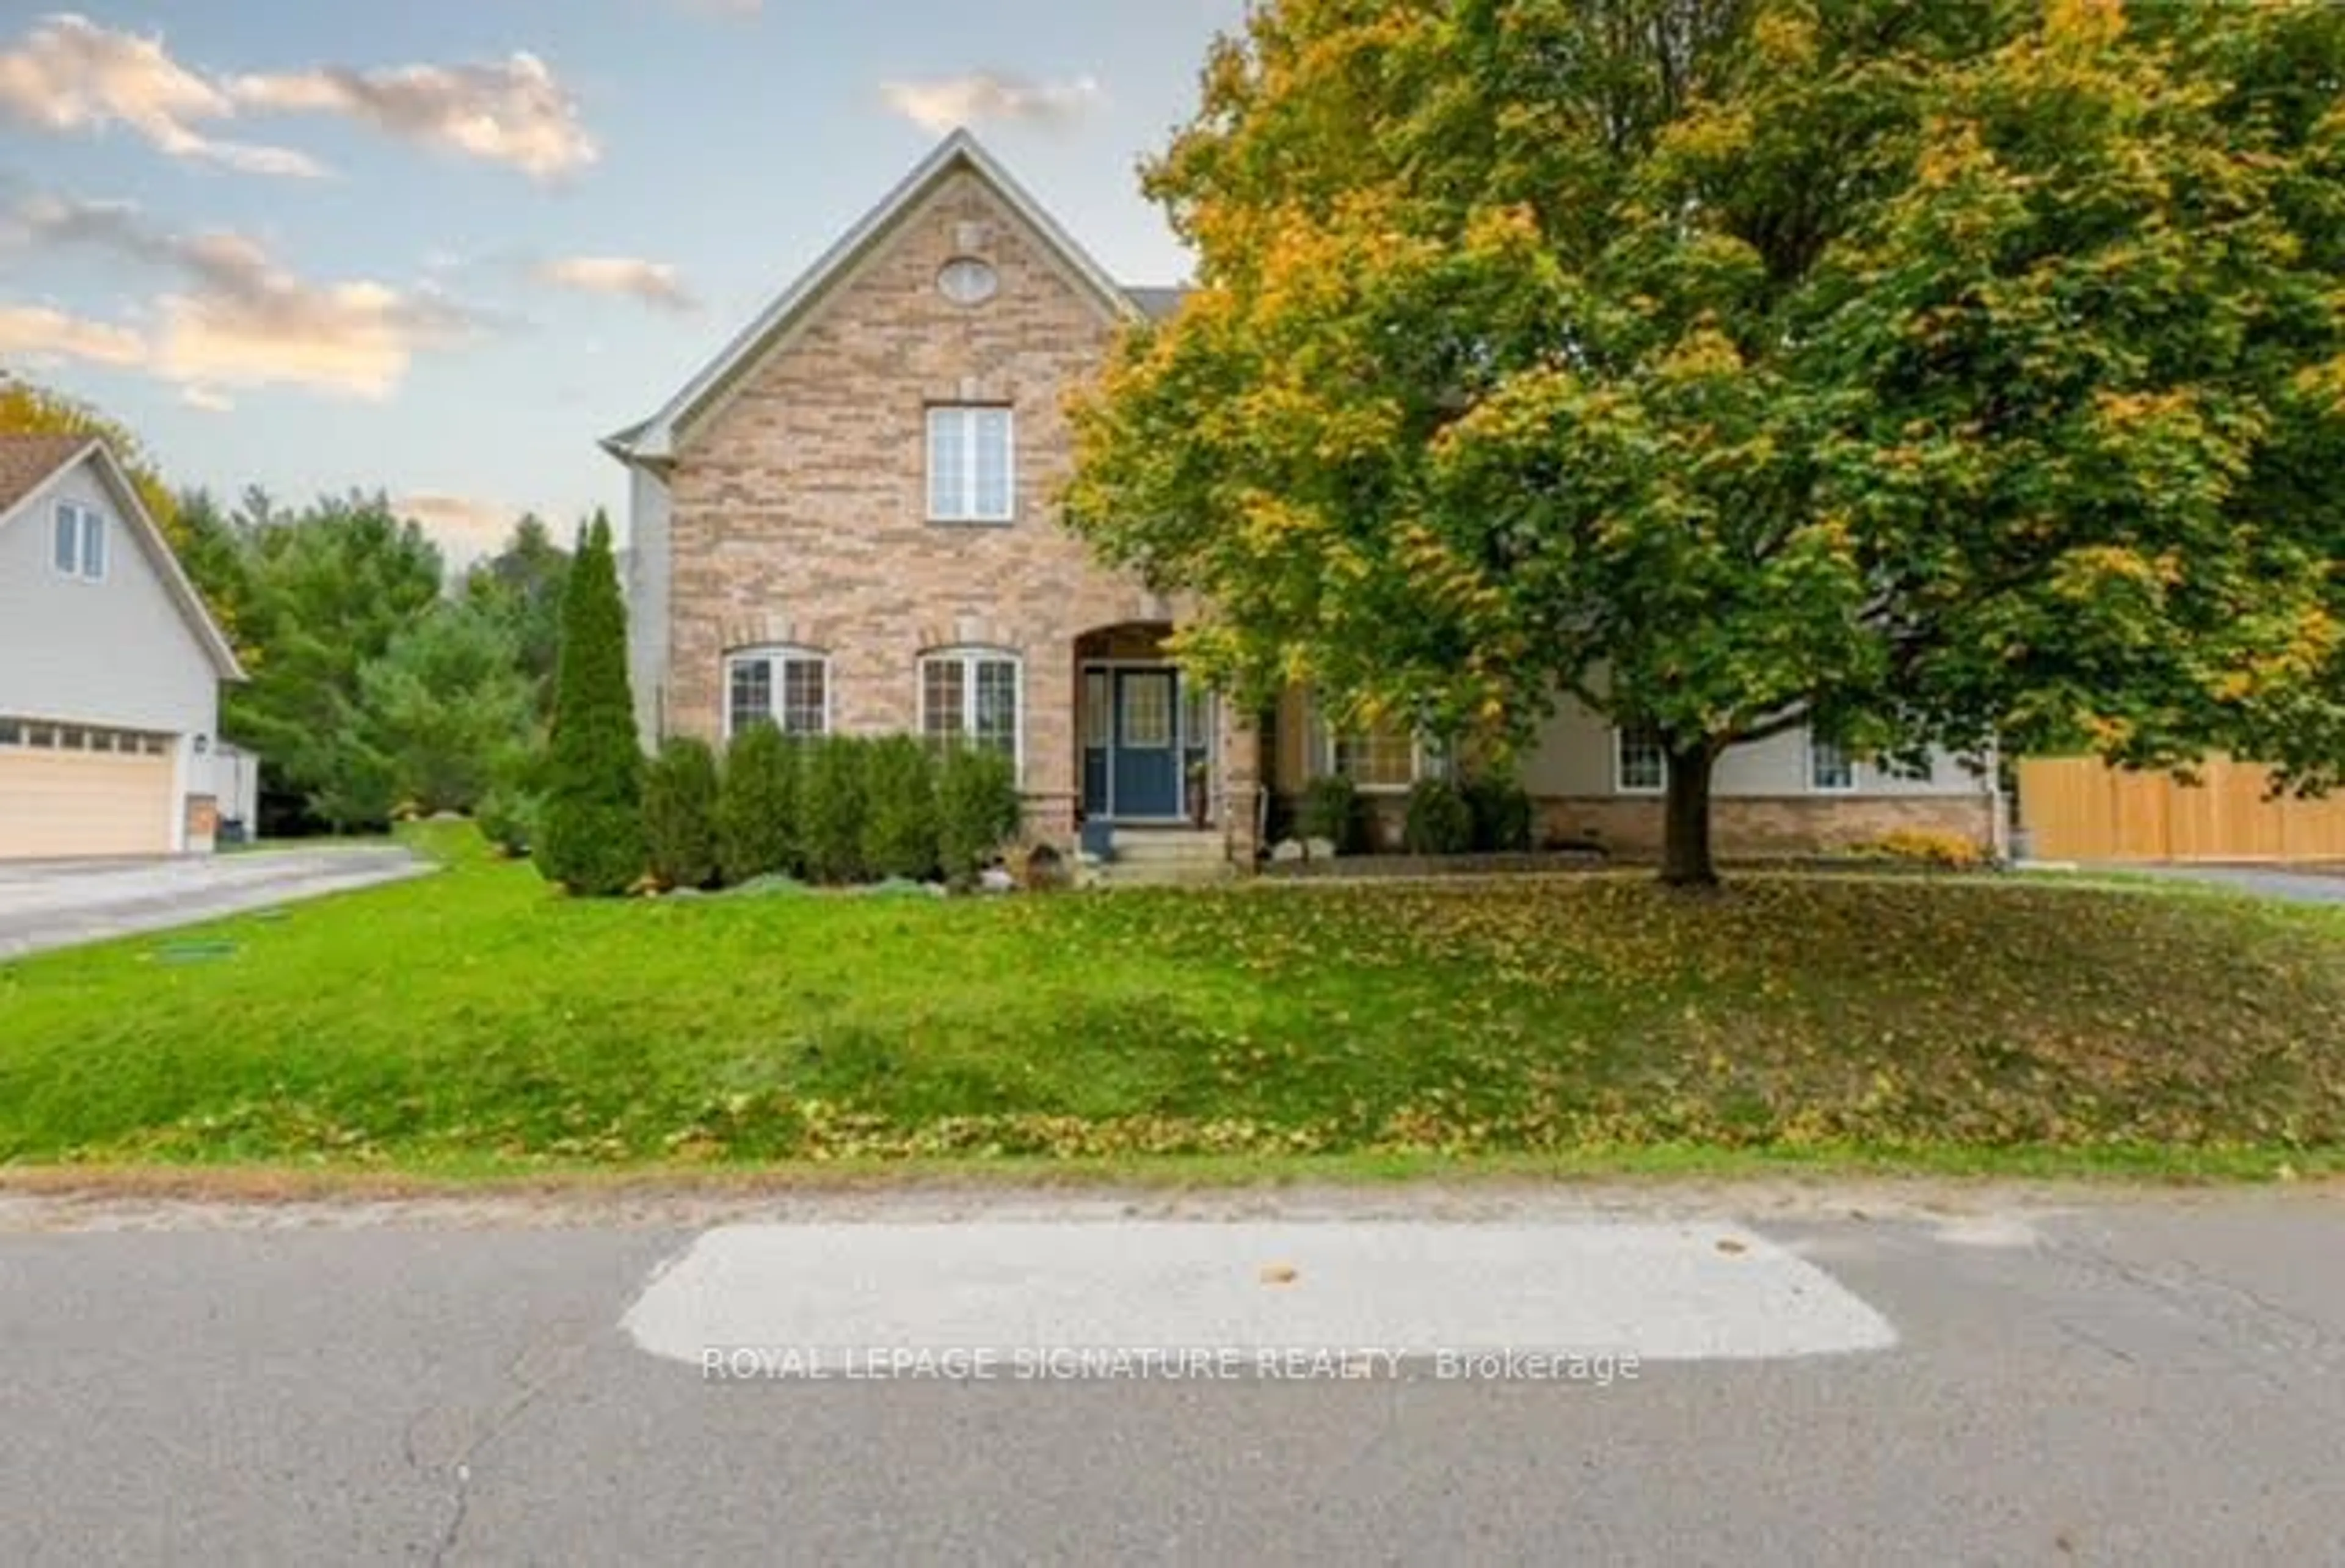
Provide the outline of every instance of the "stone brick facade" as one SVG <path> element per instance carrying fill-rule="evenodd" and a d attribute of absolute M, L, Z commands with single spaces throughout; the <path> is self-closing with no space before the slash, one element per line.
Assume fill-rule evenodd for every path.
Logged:
<path fill-rule="evenodd" d="M 1712 796 L 1713 850 L 1727 859 L 1771 859 L 1828 854 L 1877 840 L 1895 831 L 1916 831 L 1955 835 L 1991 852 L 1994 840 L 1993 809 L 1985 794 L 1896 796 L 1827 795 L 1789 796 Z M 1535 798 L 1535 838 L 1541 845 L 1589 845 L 1622 862 L 1659 861 L 1664 836 L 1663 800 L 1654 795 Z M 1371 839 L 1380 852 L 1399 849 L 1406 801 L 1396 795 L 1369 797 Z"/>
<path fill-rule="evenodd" d="M 1900 830 L 1953 835 L 1991 850 L 1994 832 L 1992 806 L 1985 794 L 1889 796 L 1827 795 L 1771 797 L 1712 796 L 1713 852 L 1722 858 L 1772 858 L 1829 853 L 1873 841 Z M 1663 802 L 1659 796 L 1536 800 L 1539 834 L 1545 841 L 1589 842 L 1602 846 L 1612 858 L 1632 861 L 1659 860 L 1663 840 Z"/>
<path fill-rule="evenodd" d="M 665 718 L 668 733 L 721 738 L 726 655 L 755 645 L 797 644 L 828 654 L 832 729 L 873 733 L 919 729 L 920 654 L 950 646 L 1008 650 L 1022 662 L 1022 777 L 1032 835 L 1062 844 L 1072 835 L 1079 799 L 1077 638 L 1102 627 L 1172 622 L 1179 609 L 1131 577 L 1101 568 L 1061 521 L 1057 496 L 1072 466 L 1066 396 L 1099 369 L 1121 318 L 984 179 L 962 168 L 903 214 L 873 251 L 835 283 L 682 439 L 669 475 L 671 576 Z M 994 404 L 1012 410 L 1016 517 L 1008 526 L 932 522 L 928 518 L 927 409 L 937 404 Z M 1225 715 L 1219 815 L 1242 858 L 1252 859 L 1253 744 L 1238 715 Z M 952 303 L 938 288 L 939 272 L 963 256 L 990 262 L 1000 281 L 995 296 L 976 307 Z"/>
<path fill-rule="evenodd" d="M 631 576 L 639 642 L 629 650 L 647 730 L 723 740 L 727 655 L 787 645 L 825 656 L 829 727 L 840 733 L 916 732 L 921 727 L 921 655 L 950 648 L 1014 655 L 1020 670 L 1020 774 L 1030 837 L 1064 845 L 1075 834 L 1083 782 L 1079 731 L 1083 660 L 1157 657 L 1165 632 L 1195 609 L 1099 564 L 1061 521 L 1058 498 L 1074 460 L 1066 398 L 1095 375 L 1133 309 L 979 150 L 957 136 L 847 246 L 851 260 L 819 273 L 742 359 L 732 351 L 659 416 L 604 443 L 634 468 L 645 569 Z M 1857 794 L 1792 795 L 1811 766 L 1805 737 L 1784 736 L 1722 763 L 1714 818 L 1718 853 L 1746 857 L 1817 853 L 1913 827 L 1991 841 L 1990 803 L 1953 778 L 1912 791 L 1872 778 Z M 1659 797 L 1599 794 L 1614 781 L 1614 733 L 1592 714 L 1557 714 L 1542 732 L 1527 775 L 1547 839 L 1594 841 L 1621 859 L 1659 855 L 1662 809 Z M 1251 866 L 1257 852 L 1261 783 L 1291 797 L 1326 760 L 1311 703 L 1298 689 L 1276 703 L 1269 777 L 1252 715 L 1223 703 L 1211 807 L 1232 860 Z M 1007 408 L 1014 429 L 1014 518 L 1006 525 L 929 521 L 928 411 L 939 404 Z M 939 286 L 947 264 L 970 257 L 990 264 L 998 287 L 980 303 L 955 303 Z M 1387 794 L 1374 803 L 1381 839 L 1396 845 L 1402 798 Z"/>

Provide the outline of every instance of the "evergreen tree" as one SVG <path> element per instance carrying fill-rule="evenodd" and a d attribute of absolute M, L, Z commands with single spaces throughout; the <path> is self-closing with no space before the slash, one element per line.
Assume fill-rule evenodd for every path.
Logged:
<path fill-rule="evenodd" d="M 717 811 L 720 785 L 716 759 L 709 745 L 696 738 L 680 737 L 667 741 L 646 772 L 644 792 L 644 815 L 648 861 L 652 875 L 667 888 L 701 888 L 712 884 L 717 875 Z"/>
<path fill-rule="evenodd" d="M 505 751 L 526 741 L 533 720 L 531 694 L 510 632 L 480 609 L 443 601 L 394 638 L 383 656 L 360 671 L 357 714 L 342 744 L 351 752 L 351 764 L 341 770 L 366 794 L 344 808 L 359 816 L 378 817 L 402 802 L 427 814 L 442 811 L 473 812 L 492 784 L 492 765 Z"/>
<path fill-rule="evenodd" d="M 913 736 L 898 734 L 872 742 L 865 760 L 860 831 L 860 854 L 866 872 L 878 878 L 924 878 L 935 874 L 939 859 L 934 756 L 928 746 Z"/>
<path fill-rule="evenodd" d="M 720 788 L 718 836 L 720 867 L 725 882 L 735 885 L 758 876 L 790 872 L 799 864 L 796 824 L 799 755 L 797 748 L 771 723 L 756 723 L 735 737 L 726 758 Z"/>
<path fill-rule="evenodd" d="M 610 895 L 624 893 L 645 873 L 645 856 L 641 809 L 643 758 L 637 744 L 626 663 L 624 614 L 607 519 L 598 511 L 580 544 L 564 599 L 544 811 L 535 846 L 535 861 L 543 875 L 576 895 Z"/>
<path fill-rule="evenodd" d="M 280 511 L 258 493 L 249 496 L 237 529 L 243 541 L 249 596 L 239 613 L 239 631 L 255 651 L 249 683 L 228 690 L 222 720 L 224 734 L 264 758 L 264 789 L 300 795 L 311 811 L 338 830 L 379 824 L 387 806 L 377 766 L 351 741 L 364 723 L 364 673 L 441 603 L 442 556 L 414 524 L 399 521 L 381 494 L 324 500 L 298 514 Z"/>
<path fill-rule="evenodd" d="M 519 667 L 530 682 L 541 718 L 550 711 L 561 635 L 563 606 L 572 561 L 554 541 L 545 524 L 533 513 L 523 516 L 501 552 L 471 567 L 463 582 L 462 597 L 506 626 L 516 641 Z"/>

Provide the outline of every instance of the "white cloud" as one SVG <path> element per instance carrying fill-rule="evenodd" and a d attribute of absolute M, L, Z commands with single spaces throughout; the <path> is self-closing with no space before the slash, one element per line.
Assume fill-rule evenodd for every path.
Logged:
<path fill-rule="evenodd" d="M 180 389 L 180 400 L 185 405 L 202 411 L 222 413 L 232 411 L 235 406 L 233 400 L 218 389 L 198 384 L 190 384 Z"/>
<path fill-rule="evenodd" d="M 40 361 L 76 359 L 109 366 L 135 366 L 147 357 L 147 345 L 137 331 L 74 316 L 49 308 L 0 303 L 0 355 L 19 356 Z"/>
<path fill-rule="evenodd" d="M 40 247 L 75 246 L 108 251 L 172 276 L 177 285 L 156 301 L 157 322 L 146 343 L 150 367 L 162 378 L 216 399 L 231 388 L 279 384 L 378 400 L 396 390 L 419 350 L 459 341 L 479 329 L 478 318 L 429 291 L 403 292 L 371 279 L 314 284 L 290 272 L 258 242 L 234 233 L 177 235 L 150 227 L 133 207 L 44 197 L 25 203 L 7 229 L 15 243 Z"/>
<path fill-rule="evenodd" d="M 1074 123 L 1104 100 L 1099 82 L 1088 76 L 1058 82 L 1036 82 L 1015 75 L 983 71 L 962 76 L 914 82 L 884 83 L 880 90 L 888 104 L 901 116 L 939 135 L 959 126 L 989 122 L 1013 122 L 1054 128 Z"/>
<path fill-rule="evenodd" d="M 407 66 L 371 69 L 329 64 L 304 71 L 230 77 L 207 76 L 173 58 L 161 38 L 103 27 L 76 14 L 59 14 L 36 22 L 14 46 L 0 52 L 0 117 L 58 134 L 124 126 L 166 155 L 268 176 L 318 177 L 328 172 L 316 159 L 291 148 L 214 138 L 199 127 L 256 113 L 329 114 L 357 121 L 399 140 L 517 169 L 541 180 L 572 174 L 596 162 L 600 149 L 584 126 L 575 99 L 542 59 L 519 52 L 501 63 Z"/>
<path fill-rule="evenodd" d="M 332 113 L 353 118 L 397 139 L 515 168 L 540 180 L 574 173 L 598 160 L 599 148 L 582 123 L 575 100 L 541 59 L 520 52 L 501 65 L 418 66 L 371 70 L 332 65 L 300 73 L 240 76 L 227 86 L 235 105 L 268 111 Z"/>
<path fill-rule="evenodd" d="M 394 514 L 415 522 L 443 545 L 443 552 L 454 561 L 491 553 L 510 535 L 523 509 L 449 493 L 422 491 L 398 498 L 393 506 Z"/>
<path fill-rule="evenodd" d="M 639 258 L 607 257 L 574 257 L 546 261 L 534 270 L 540 280 L 574 290 L 630 298 L 655 309 L 684 313 L 698 309 L 698 302 L 684 286 L 675 266 Z"/>
<path fill-rule="evenodd" d="M 219 87 L 171 59 L 160 39 L 103 28 L 77 15 L 60 14 L 36 24 L 15 48 L 0 54 L 0 116 L 36 128 L 59 133 L 126 126 L 168 157 L 211 162 L 249 173 L 313 177 L 326 172 L 314 160 L 292 149 L 212 139 L 195 128 L 200 124 L 234 116 L 236 106 Z"/>

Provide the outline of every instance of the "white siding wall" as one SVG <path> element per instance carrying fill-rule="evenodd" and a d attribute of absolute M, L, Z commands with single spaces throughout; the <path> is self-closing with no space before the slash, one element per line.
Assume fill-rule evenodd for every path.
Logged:
<path fill-rule="evenodd" d="M 56 479 L 0 531 L 0 712 L 184 734 L 212 733 L 217 713 L 218 682 L 209 657 L 94 472 L 86 465 Z M 100 511 L 107 519 L 106 580 L 92 584 L 55 572 L 51 553 L 56 505 L 68 500 Z"/>
<path fill-rule="evenodd" d="M 94 469 L 86 461 L 52 480 L 0 528 L 0 713 L 177 735 L 175 774 L 183 788 L 194 774 L 196 736 L 216 737 L 218 683 L 210 658 Z M 106 578 L 91 583 L 56 572 L 52 555 L 56 508 L 65 500 L 93 508 L 107 518 Z M 175 813 L 174 845 L 180 844 L 184 820 Z"/>
<path fill-rule="evenodd" d="M 657 744 L 663 728 L 669 642 L 670 566 L 670 496 L 665 483 L 654 474 L 634 468 L 632 477 L 629 532 L 624 588 L 627 603 L 630 676 L 639 734 L 647 748 Z"/>
<path fill-rule="evenodd" d="M 1521 758 L 1525 786 L 1536 796 L 1600 796 L 1614 794 L 1614 738 L 1607 723 L 1575 700 L 1566 699 L 1541 726 L 1536 742 Z M 1721 757 L 1714 779 L 1714 794 L 1742 797 L 1809 794 L 1806 732 L 1795 731 L 1731 749 Z M 1872 797 L 1974 795 L 1985 792 L 1985 783 L 1951 753 L 1934 753 L 1933 776 L 1927 780 L 1891 777 L 1869 763 L 1858 763 L 1856 794 Z"/>

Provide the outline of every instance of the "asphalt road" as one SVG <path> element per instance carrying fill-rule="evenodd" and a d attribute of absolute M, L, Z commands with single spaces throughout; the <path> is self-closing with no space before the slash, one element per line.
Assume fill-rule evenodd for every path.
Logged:
<path fill-rule="evenodd" d="M 964 1197 L 945 1207 L 801 1199 L 714 1214 L 653 1202 L 591 1210 L 160 1209 L 0 1202 L 0 1563 L 2337 1563 L 2345 1558 L 2345 1237 L 2333 1191 L 2124 1199 L 2056 1194 L 1906 1196 L 1805 1191 L 1650 1197 L 1402 1195 L 1143 1201 L 1154 1218 L 1233 1224 L 1223 1258 L 1195 1224 L 1151 1258 L 1149 1230 L 1112 1203 Z M 1020 1300 L 1020 1271 L 1042 1268 L 1055 1291 L 1098 1270 L 1103 1293 L 1073 1307 L 1111 1326 L 1128 1304 L 1151 1333 L 1254 1332 L 1245 1322 L 1181 1320 L 1189 1271 L 1304 1292 L 1327 1258 L 1329 1319 L 1471 1336 L 1482 1306 L 1519 1339 L 1534 1295 L 1577 1334 L 1609 1312 L 1670 1325 L 1633 1379 L 1443 1381 L 1428 1363 L 1352 1380 L 709 1381 L 702 1366 L 645 1346 L 697 1322 L 784 1340 L 841 1306 L 838 1276 L 862 1282 L 898 1336 L 949 1322 L 975 1334 Z M 929 1245 L 901 1224 L 948 1221 L 964 1239 L 1004 1220 L 1088 1226 L 1063 1252 Z M 1813 1333 L 1759 1334 L 1731 1270 L 1744 1263 L 1759 1292 L 1792 1290 Z M 1306 1260 L 1297 1280 L 1256 1270 L 1280 1247 Z M 1377 1302 L 1406 1299 L 1408 1322 L 1379 1321 Z"/>

